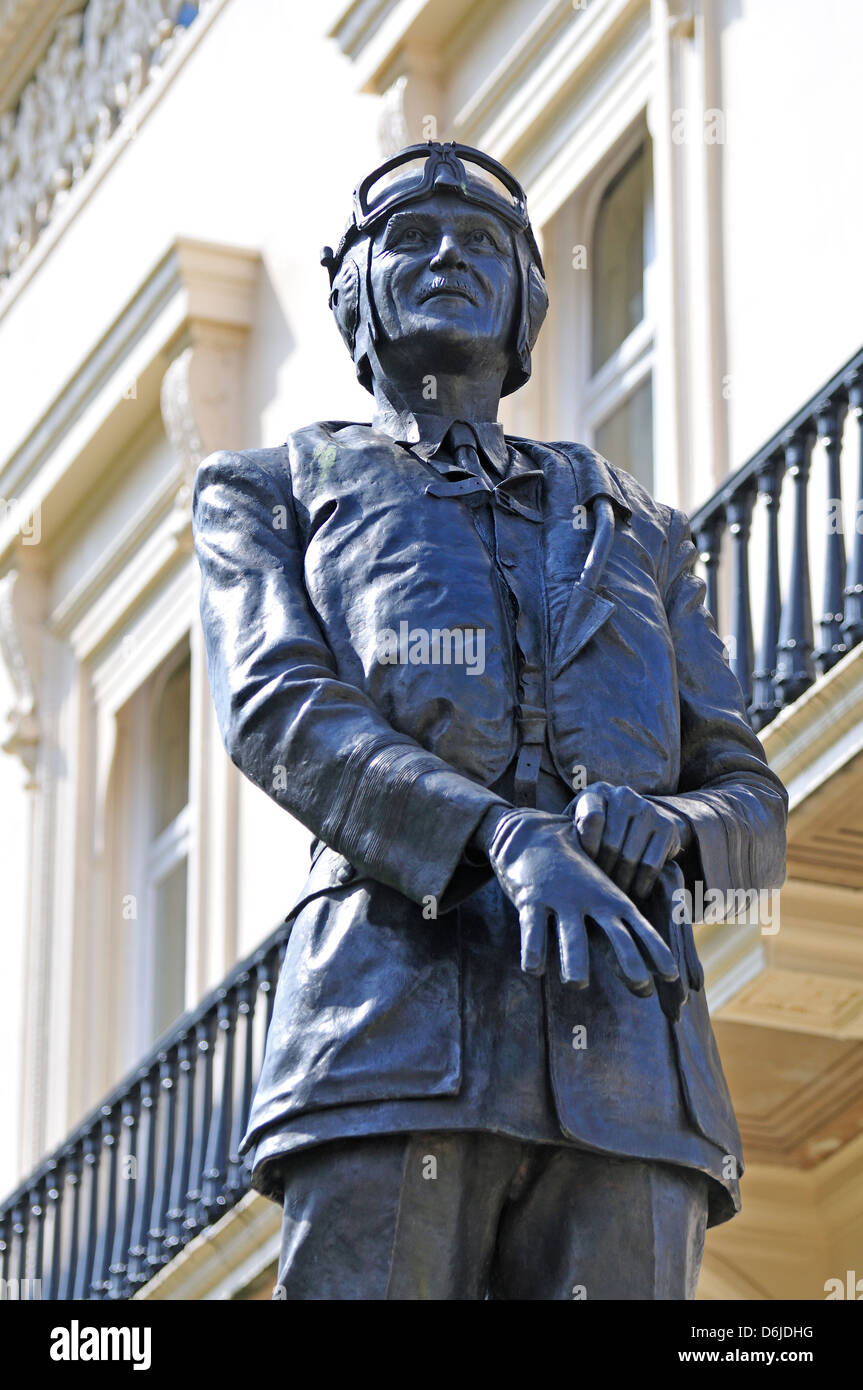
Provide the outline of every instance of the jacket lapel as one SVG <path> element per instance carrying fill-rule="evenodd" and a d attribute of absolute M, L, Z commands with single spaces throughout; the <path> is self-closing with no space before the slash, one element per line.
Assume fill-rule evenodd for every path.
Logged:
<path fill-rule="evenodd" d="M 514 438 L 510 442 L 542 468 L 545 478 L 545 569 L 551 676 L 556 680 L 607 621 L 617 605 L 602 589 L 603 561 L 595 566 L 596 550 L 604 550 L 614 537 L 600 534 L 603 527 L 613 526 L 618 517 L 627 518 L 632 514 L 625 497 L 604 458 L 581 445 L 546 445 Z M 598 498 L 607 498 L 613 506 L 602 510 L 595 505 Z M 584 573 L 587 560 L 592 559 L 589 574 Z"/>
<path fill-rule="evenodd" d="M 587 643 L 599 630 L 615 610 L 615 603 L 581 585 L 577 579 L 570 589 L 563 617 L 552 640 L 551 655 L 551 676 L 557 679 Z"/>

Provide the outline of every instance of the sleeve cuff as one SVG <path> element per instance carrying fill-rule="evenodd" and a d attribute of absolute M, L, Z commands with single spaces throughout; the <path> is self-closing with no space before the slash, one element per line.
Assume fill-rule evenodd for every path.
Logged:
<path fill-rule="evenodd" d="M 446 912 L 488 879 L 491 871 L 487 863 L 473 864 L 464 858 L 467 846 L 489 806 L 509 804 L 501 797 L 445 765 L 433 755 L 418 751 L 415 745 L 393 744 L 373 749 L 357 749 L 345 766 L 341 784 L 321 836 L 354 864 L 418 903 L 434 897 L 438 912 Z"/>
<path fill-rule="evenodd" d="M 723 893 L 749 886 L 749 872 L 742 873 L 743 866 L 740 861 L 744 848 L 742 831 L 735 825 L 733 829 L 733 845 L 728 833 L 727 818 L 708 801 L 709 793 L 661 796 L 651 795 L 647 799 L 665 806 L 685 818 L 691 827 L 693 840 L 682 865 L 687 886 L 691 889 L 694 882 L 701 879 L 705 890 L 716 889 Z"/>

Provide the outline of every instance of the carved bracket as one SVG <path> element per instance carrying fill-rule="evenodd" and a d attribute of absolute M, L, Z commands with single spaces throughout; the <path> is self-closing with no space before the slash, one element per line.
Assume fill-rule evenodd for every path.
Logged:
<path fill-rule="evenodd" d="M 187 347 L 172 361 L 163 378 L 161 392 L 161 412 L 166 434 L 181 464 L 182 480 L 175 496 L 172 524 L 177 544 L 186 550 L 191 548 L 191 507 L 195 472 L 200 462 L 217 448 L 239 447 L 239 422 L 241 375 L 240 332 L 225 341 L 223 336 L 212 339 L 199 332 L 198 341 Z"/>
<path fill-rule="evenodd" d="M 41 602 L 41 585 L 35 575 L 23 573 L 20 568 L 13 568 L 0 578 L 0 653 L 12 691 L 12 702 L 5 715 L 6 729 L 2 744 L 2 750 L 20 757 L 28 775 L 27 787 L 36 786 L 36 768 L 42 733 L 37 702 L 41 671 L 41 652 L 37 616 Z"/>

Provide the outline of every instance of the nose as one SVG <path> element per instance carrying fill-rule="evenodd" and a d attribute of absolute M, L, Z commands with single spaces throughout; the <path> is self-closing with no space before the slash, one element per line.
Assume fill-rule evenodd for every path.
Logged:
<path fill-rule="evenodd" d="M 444 269 L 465 268 L 467 264 L 461 246 L 457 240 L 450 232 L 442 236 L 440 243 L 430 263 L 431 268 L 437 270 Z"/>

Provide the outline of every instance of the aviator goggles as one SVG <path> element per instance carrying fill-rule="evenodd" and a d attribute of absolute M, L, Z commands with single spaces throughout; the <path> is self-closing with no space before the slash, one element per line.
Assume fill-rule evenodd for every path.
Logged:
<path fill-rule="evenodd" d="M 524 190 L 511 173 L 497 160 L 477 149 L 454 142 L 430 142 L 408 146 L 385 161 L 360 182 L 353 194 L 353 215 L 335 253 L 327 246 L 320 257 L 333 279 L 349 246 L 361 235 L 369 232 L 400 208 L 432 195 L 438 189 L 451 189 L 464 199 L 491 212 L 525 235 L 532 255 L 542 273 L 542 262 L 529 220 Z"/>

